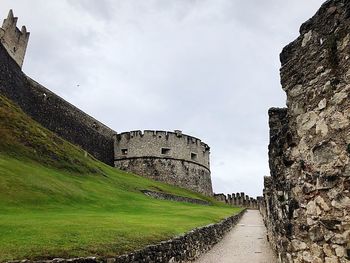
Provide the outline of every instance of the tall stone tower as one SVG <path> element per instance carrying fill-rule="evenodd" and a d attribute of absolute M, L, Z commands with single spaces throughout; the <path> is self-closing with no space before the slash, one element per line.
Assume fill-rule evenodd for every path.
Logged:
<path fill-rule="evenodd" d="M 29 38 L 30 33 L 27 31 L 25 26 L 22 26 L 21 31 L 17 27 L 17 22 L 18 18 L 14 16 L 13 12 L 14 11 L 10 10 L 7 18 L 3 21 L 3 25 L 0 29 L 0 40 L 2 44 L 6 49 L 9 54 L 16 62 L 20 67 L 22 67 L 24 59 Z"/>
<path fill-rule="evenodd" d="M 212 184 L 211 180 L 209 158 L 210 150 L 209 146 L 197 138 L 183 134 L 178 129 L 174 132 L 164 131 L 155 131 L 147 130 L 143 132 L 135 131 L 122 133 L 115 136 L 115 167 L 141 175 L 149 178 L 186 188 L 212 197 Z"/>

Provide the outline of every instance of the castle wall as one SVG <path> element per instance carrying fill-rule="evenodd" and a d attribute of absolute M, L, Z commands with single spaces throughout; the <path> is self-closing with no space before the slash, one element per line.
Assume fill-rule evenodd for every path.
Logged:
<path fill-rule="evenodd" d="M 225 204 L 237 207 L 242 207 L 252 209 L 260 209 L 260 198 L 262 197 L 254 198 L 250 197 L 243 192 L 239 193 L 235 193 L 229 194 L 226 195 L 222 193 L 218 194 L 214 194 L 214 197 L 217 201 L 225 203 Z"/>
<path fill-rule="evenodd" d="M 350 2 L 343 0 L 331 0 L 324 4 L 314 17 L 301 26 L 299 37 L 285 48 L 281 54 L 281 84 L 287 95 L 287 109 L 273 109 L 269 110 L 270 124 L 270 139 L 269 152 L 271 177 L 265 177 L 264 201 L 263 216 L 268 229 L 269 239 L 280 258 L 280 262 L 335 262 L 342 263 L 350 260 L 350 122 L 350 102 L 349 98 L 350 84 Z"/>
<path fill-rule="evenodd" d="M 113 145 L 113 137 L 114 131 L 72 105 L 52 92 L 28 77 L 21 71 L 18 65 L 8 53 L 2 44 L 0 44 L 0 93 L 4 95 L 13 101 L 27 114 L 46 128 L 54 132 L 63 138 L 72 143 L 79 146 L 101 161 L 109 165 L 113 165 L 114 148 Z"/>
<path fill-rule="evenodd" d="M 6 49 L 9 54 L 16 62 L 20 67 L 22 67 L 24 59 L 29 38 L 30 33 L 28 33 L 25 26 L 22 26 L 22 28 L 20 31 L 17 27 L 17 22 L 18 18 L 14 16 L 12 10 L 10 10 L 8 16 L 4 21 L 2 26 L 0 29 L 0 41 Z"/>
<path fill-rule="evenodd" d="M 202 142 L 198 139 L 181 133 L 181 131 L 174 132 L 160 131 L 151 131 L 147 130 L 143 132 L 139 131 L 126 132 L 116 135 L 115 148 L 115 159 L 118 160 L 120 159 L 149 156 L 161 158 L 170 158 L 188 161 L 201 165 L 208 169 L 210 168 L 209 161 L 209 153 L 210 149 L 209 146 Z M 123 154 L 123 149 L 127 149 L 127 154 Z"/>
<path fill-rule="evenodd" d="M 210 150 L 209 146 L 199 140 L 199 139 L 183 134 L 179 131 L 172 132 L 158 131 L 134 131 L 132 132 L 122 133 L 115 136 L 115 166 L 120 169 L 136 173 L 152 179 L 164 182 L 182 187 L 202 193 L 206 195 L 212 195 L 212 186 L 210 173 L 209 154 Z"/>

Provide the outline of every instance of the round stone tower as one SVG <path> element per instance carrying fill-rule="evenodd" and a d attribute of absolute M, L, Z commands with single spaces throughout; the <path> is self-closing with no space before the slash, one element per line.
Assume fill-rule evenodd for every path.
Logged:
<path fill-rule="evenodd" d="M 209 196 L 213 194 L 211 181 L 209 159 L 210 147 L 197 138 L 183 134 L 178 130 L 173 132 L 161 131 L 153 131 L 147 130 L 142 133 L 141 131 L 135 131 L 127 132 L 115 135 L 115 167 L 141 175 L 149 178 L 196 191 Z"/>

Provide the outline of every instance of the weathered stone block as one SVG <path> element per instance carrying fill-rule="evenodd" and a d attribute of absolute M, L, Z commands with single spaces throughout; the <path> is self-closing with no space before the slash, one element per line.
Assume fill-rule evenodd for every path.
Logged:
<path fill-rule="evenodd" d="M 350 193 L 348 180 L 349 176 L 350 136 L 349 130 L 350 122 L 350 102 L 349 98 L 350 80 L 350 15 L 350 2 L 343 0 L 330 0 L 325 2 L 315 16 L 301 26 L 300 35 L 297 39 L 284 48 L 280 56 L 281 62 L 281 81 L 283 90 L 287 93 L 287 109 L 281 110 L 273 108 L 269 110 L 270 139 L 269 150 L 269 163 L 272 179 L 265 178 L 264 187 L 264 199 L 262 213 L 267 227 L 269 240 L 283 262 L 346 262 L 349 237 Z M 294 200 L 299 205 L 293 208 L 289 200 Z"/>
<path fill-rule="evenodd" d="M 172 132 L 160 131 L 152 131 L 148 130 L 143 132 L 139 131 L 135 131 L 118 134 L 115 137 L 114 145 L 115 167 L 141 175 L 155 180 L 164 182 L 196 191 L 209 196 L 213 195 L 210 172 L 209 157 L 210 147 L 198 139 L 181 133 L 181 136 L 179 131 Z"/>

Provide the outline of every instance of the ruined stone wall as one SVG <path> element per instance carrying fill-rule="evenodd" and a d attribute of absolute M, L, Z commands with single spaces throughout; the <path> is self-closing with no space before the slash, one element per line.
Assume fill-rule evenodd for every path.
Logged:
<path fill-rule="evenodd" d="M 29 38 L 30 33 L 27 31 L 25 26 L 22 26 L 21 31 L 17 27 L 17 22 L 18 18 L 13 16 L 13 12 L 14 11 L 10 10 L 7 18 L 3 21 L 3 25 L 0 29 L 0 41 L 10 55 L 16 62 L 20 67 L 22 67 L 24 59 Z"/>
<path fill-rule="evenodd" d="M 177 202 L 183 202 L 196 204 L 205 205 L 207 206 L 212 204 L 210 202 L 199 199 L 192 198 L 180 196 L 162 192 L 159 192 L 147 190 L 141 190 L 141 192 L 148 196 L 156 199 L 172 201 Z"/>
<path fill-rule="evenodd" d="M 113 136 L 115 132 L 69 103 L 41 85 L 26 76 L 20 69 L 18 65 L 8 53 L 2 44 L 0 44 L 0 93 L 4 95 L 13 101 L 27 114 L 46 128 L 54 132 L 63 138 L 72 143 L 79 146 L 101 161 L 113 166 L 114 147 L 113 146 Z"/>
<path fill-rule="evenodd" d="M 115 135 L 115 167 L 124 170 L 136 173 L 152 179 L 183 187 L 192 190 L 211 196 L 212 194 L 212 186 L 210 173 L 209 154 L 210 150 L 209 146 L 194 137 L 182 134 L 181 131 L 170 132 L 162 131 L 134 131 Z"/>
<path fill-rule="evenodd" d="M 300 36 L 286 47 L 281 54 L 281 79 L 282 87 L 287 93 L 287 109 L 273 109 L 269 110 L 270 124 L 270 139 L 269 152 L 271 177 L 265 178 L 264 201 L 263 213 L 268 230 L 269 239 L 279 256 L 281 262 L 331 262 L 339 263 L 350 262 L 350 167 L 349 163 L 350 151 L 350 103 L 349 99 L 350 81 L 350 2 L 343 0 L 331 0 L 324 4 L 314 17 L 301 26 Z"/>

